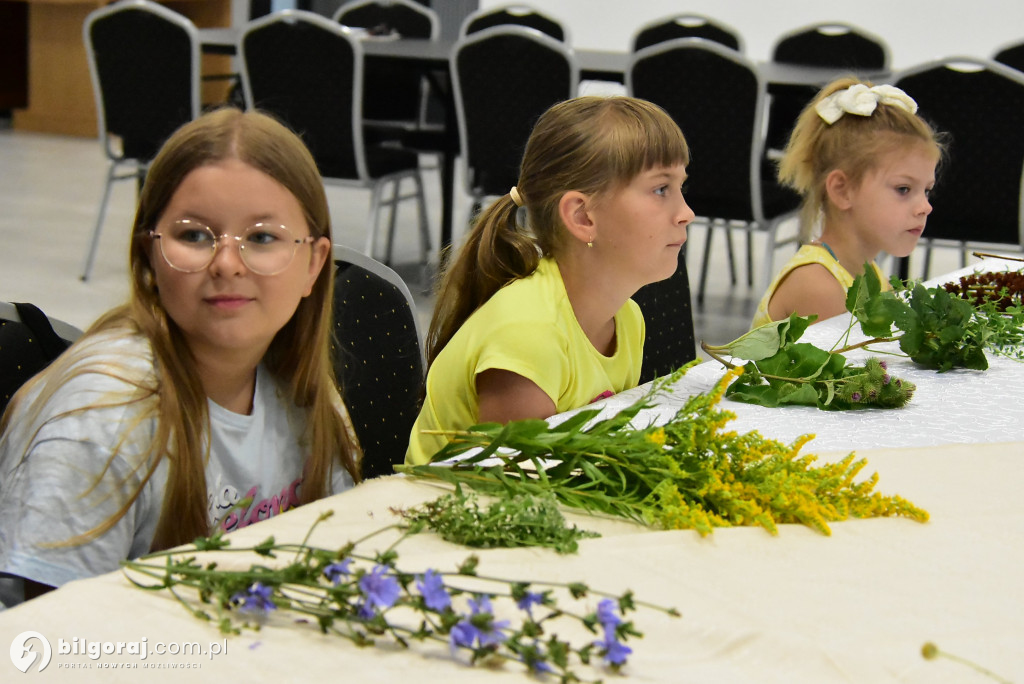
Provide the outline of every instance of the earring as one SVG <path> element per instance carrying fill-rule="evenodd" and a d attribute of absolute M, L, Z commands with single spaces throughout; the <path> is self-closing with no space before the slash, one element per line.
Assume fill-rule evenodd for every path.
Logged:
<path fill-rule="evenodd" d="M 588 248 L 592 248 L 593 246 L 593 240 L 592 238 L 586 243 Z"/>

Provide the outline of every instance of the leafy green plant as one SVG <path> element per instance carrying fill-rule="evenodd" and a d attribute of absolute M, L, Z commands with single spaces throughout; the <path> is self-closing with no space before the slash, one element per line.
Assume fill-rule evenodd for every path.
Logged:
<path fill-rule="evenodd" d="M 575 553 L 578 549 L 578 539 L 601 536 L 596 533 L 569 526 L 557 505 L 557 501 L 550 492 L 535 494 L 522 493 L 499 499 L 483 506 L 475 494 L 463 492 L 461 487 L 457 487 L 455 492 L 398 513 L 412 523 L 421 523 L 448 541 L 467 546 L 480 548 L 542 546 L 552 548 L 560 553 Z"/>
<path fill-rule="evenodd" d="M 871 357 L 862 365 L 850 364 L 843 353 L 895 341 L 903 354 L 918 364 L 942 372 L 953 368 L 988 369 L 987 351 L 1024 361 L 1024 309 L 1017 284 L 1020 274 L 1005 274 L 1002 278 L 962 279 L 960 285 L 928 288 L 917 282 L 905 283 L 895 276 L 891 280 L 892 289 L 884 289 L 873 267 L 865 270 L 847 291 L 846 308 L 852 314 L 851 323 L 831 350 L 824 350 L 812 344 L 797 342 L 816 317 L 793 316 L 761 326 L 725 345 L 702 344 L 703 351 L 730 369 L 736 365 L 725 357 L 746 361 L 743 374 L 725 393 L 735 400 L 767 406 L 806 405 L 828 410 L 843 410 L 868 407 L 899 408 L 911 400 L 916 386 L 891 374 L 885 361 Z M 850 345 L 850 334 L 857 323 L 869 339 Z"/>
<path fill-rule="evenodd" d="M 727 345 L 715 346 L 702 343 L 703 350 L 727 367 L 734 368 L 734 364 L 724 359 L 724 355 L 749 360 L 743 366 L 744 372 L 726 389 L 726 396 L 738 401 L 772 407 L 788 405 L 807 405 L 826 410 L 843 410 L 873 406 L 893 409 L 905 405 L 911 398 L 916 388 L 914 384 L 890 375 L 886 362 L 875 358 L 868 359 L 863 365 L 850 364 L 841 353 L 821 349 L 811 344 L 797 342 L 816 317 L 794 316 L 756 328 Z"/>
<path fill-rule="evenodd" d="M 997 291 L 992 298 L 973 299 L 961 296 L 942 287 L 927 288 L 919 282 L 904 283 L 897 276 L 891 279 L 892 290 L 884 290 L 873 269 L 866 269 L 865 274 L 856 278 L 847 295 L 846 306 L 860 324 L 863 333 L 872 338 L 854 346 L 861 347 L 882 342 L 897 341 L 901 350 L 915 362 L 925 367 L 943 371 L 958 367 L 979 370 L 988 369 L 986 350 L 1020 359 L 1024 357 L 1024 310 L 1019 306 L 1000 307 L 998 303 L 1002 298 Z M 838 351 L 850 350 L 853 346 Z"/>

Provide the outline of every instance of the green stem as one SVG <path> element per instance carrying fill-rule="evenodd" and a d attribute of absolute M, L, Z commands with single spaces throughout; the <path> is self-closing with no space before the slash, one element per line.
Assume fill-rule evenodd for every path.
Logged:
<path fill-rule="evenodd" d="M 701 346 L 702 350 L 715 360 L 727 368 L 732 369 L 737 366 L 727 361 L 721 356 L 714 352 L 704 340 L 701 340 Z"/>
<path fill-rule="evenodd" d="M 844 346 L 829 353 L 845 353 L 860 348 L 866 347 L 873 344 L 878 344 L 899 341 L 902 336 L 894 336 L 890 337 L 880 337 L 874 338 L 850 345 Z"/>

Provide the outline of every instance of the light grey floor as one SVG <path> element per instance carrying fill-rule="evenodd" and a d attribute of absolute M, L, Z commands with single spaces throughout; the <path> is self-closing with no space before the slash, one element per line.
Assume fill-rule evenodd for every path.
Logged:
<path fill-rule="evenodd" d="M 115 183 L 92 277 L 87 283 L 79 279 L 99 207 L 107 165 L 98 140 L 11 131 L 0 119 L 0 300 L 33 302 L 51 316 L 85 329 L 99 314 L 124 300 L 127 290 L 127 241 L 136 197 L 133 181 Z M 728 342 L 746 331 L 759 295 L 760 272 L 752 289 L 745 283 L 745 241 L 741 232 L 734 233 L 739 284 L 731 285 L 723 239 L 717 234 L 703 310 L 694 310 L 696 337 L 717 344 Z M 328 185 L 336 241 L 360 249 L 364 247 L 370 192 Z M 433 300 L 415 262 L 417 245 L 412 205 L 400 211 L 394 267 L 407 279 L 418 301 L 421 318 L 428 321 Z M 695 295 L 706 230 L 702 226 L 691 227 L 688 245 L 688 268 Z M 435 246 L 440 210 L 438 175 L 434 169 L 424 174 Z M 937 250 L 931 273 L 944 273 L 958 266 L 958 257 L 952 250 Z M 459 195 L 455 213 L 457 237 L 465 223 L 469 206 L 468 198 Z M 761 236 L 754 236 L 755 265 L 765 244 Z M 776 254 L 776 266 L 792 251 L 785 247 Z"/>

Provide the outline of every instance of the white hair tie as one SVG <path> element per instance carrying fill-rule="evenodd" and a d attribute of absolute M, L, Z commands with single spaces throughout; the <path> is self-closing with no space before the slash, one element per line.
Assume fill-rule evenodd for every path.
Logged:
<path fill-rule="evenodd" d="M 884 85 L 869 87 L 863 84 L 857 84 L 846 89 L 835 92 L 824 98 L 815 106 L 816 112 L 828 125 L 835 124 L 845 113 L 861 116 L 871 116 L 879 103 L 899 107 L 912 114 L 917 112 L 917 103 L 902 90 L 891 85 Z"/>

